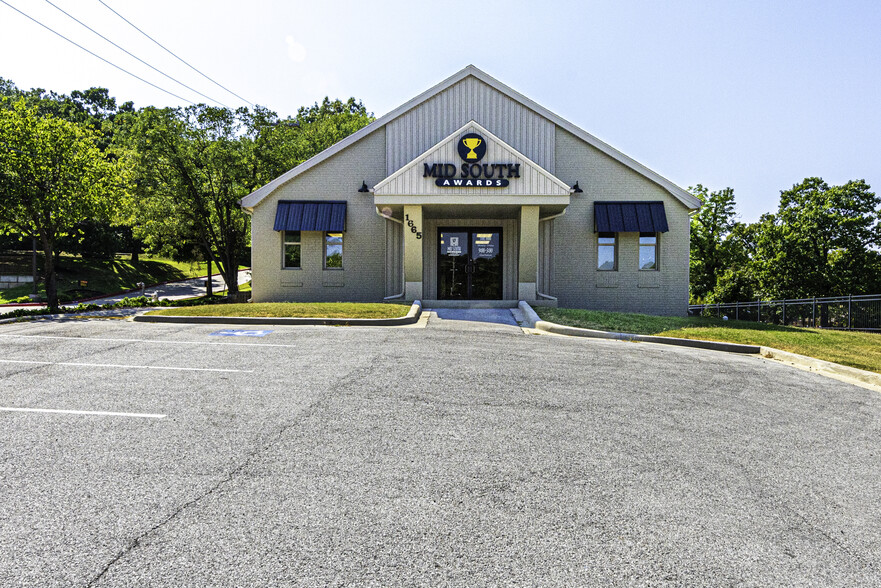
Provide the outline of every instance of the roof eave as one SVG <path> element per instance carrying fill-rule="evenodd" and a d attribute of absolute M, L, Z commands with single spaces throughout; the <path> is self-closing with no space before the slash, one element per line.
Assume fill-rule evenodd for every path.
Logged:
<path fill-rule="evenodd" d="M 556 125 L 568 131 L 596 148 L 602 152 L 644 176 L 654 181 L 680 200 L 686 207 L 693 210 L 700 207 L 701 201 L 686 190 L 654 171 L 626 155 L 600 139 L 577 126 L 479 69 L 471 65 L 472 75 L 546 118 L 550 120 Z"/>
<path fill-rule="evenodd" d="M 341 151 L 397 118 L 432 96 L 457 83 L 474 72 L 483 73 L 472 64 L 418 95 L 409 101 L 372 122 L 366 126 L 324 150 L 241 199 L 240 204 L 251 209 L 277 188 L 319 163 Z"/>
<path fill-rule="evenodd" d="M 277 188 L 304 172 L 372 133 L 432 97 L 471 75 L 532 110 L 591 145 L 600 151 L 661 186 L 679 200 L 690 210 L 697 210 L 701 204 L 700 200 L 682 188 L 599 139 L 474 66 L 468 66 L 413 98 L 407 102 L 292 169 L 241 199 L 240 203 L 242 207 L 252 209 Z"/>

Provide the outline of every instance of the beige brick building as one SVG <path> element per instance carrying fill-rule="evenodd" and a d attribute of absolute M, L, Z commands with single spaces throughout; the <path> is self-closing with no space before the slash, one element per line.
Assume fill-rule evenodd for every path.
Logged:
<path fill-rule="evenodd" d="M 512 305 L 521 299 L 533 304 L 683 316 L 688 304 L 689 216 L 701 203 L 691 194 L 476 68 L 470 66 L 242 199 L 242 206 L 252 217 L 253 301 L 341 301 L 422 300 L 425 306 Z"/>

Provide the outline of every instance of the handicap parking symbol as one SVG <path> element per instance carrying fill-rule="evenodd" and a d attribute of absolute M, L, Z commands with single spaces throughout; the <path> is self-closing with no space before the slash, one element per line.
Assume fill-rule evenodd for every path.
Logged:
<path fill-rule="evenodd" d="M 212 332 L 211 336 L 227 336 L 250 337 L 262 337 L 272 332 L 271 330 L 250 330 L 230 329 Z"/>

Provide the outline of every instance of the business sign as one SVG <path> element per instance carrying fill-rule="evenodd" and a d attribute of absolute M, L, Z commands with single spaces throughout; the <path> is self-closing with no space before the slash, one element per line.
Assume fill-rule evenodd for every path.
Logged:
<path fill-rule="evenodd" d="M 493 259 L 499 255 L 499 232 L 493 232 L 491 233 L 474 233 L 473 236 L 472 250 L 471 254 L 473 259 Z"/>
<path fill-rule="evenodd" d="M 457 143 L 457 151 L 463 162 L 459 165 L 452 163 L 424 163 L 424 170 L 423 177 L 435 178 L 435 184 L 440 187 L 508 187 L 510 178 L 519 178 L 520 163 L 480 163 L 486 153 L 486 143 L 484 138 L 476 133 L 468 133 L 460 138 Z"/>
<path fill-rule="evenodd" d="M 468 233 L 451 233 L 443 232 L 441 235 L 441 256 L 452 256 L 456 257 L 465 254 L 463 247 L 467 246 Z"/>

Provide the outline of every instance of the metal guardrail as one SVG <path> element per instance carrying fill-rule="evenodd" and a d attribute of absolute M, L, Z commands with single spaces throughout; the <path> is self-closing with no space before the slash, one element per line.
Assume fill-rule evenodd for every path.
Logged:
<path fill-rule="evenodd" d="M 717 304 L 689 305 L 689 316 L 708 316 L 738 320 L 743 320 L 790 326 L 869 331 L 881 331 L 881 294 L 870 295 L 753 301 Z"/>

